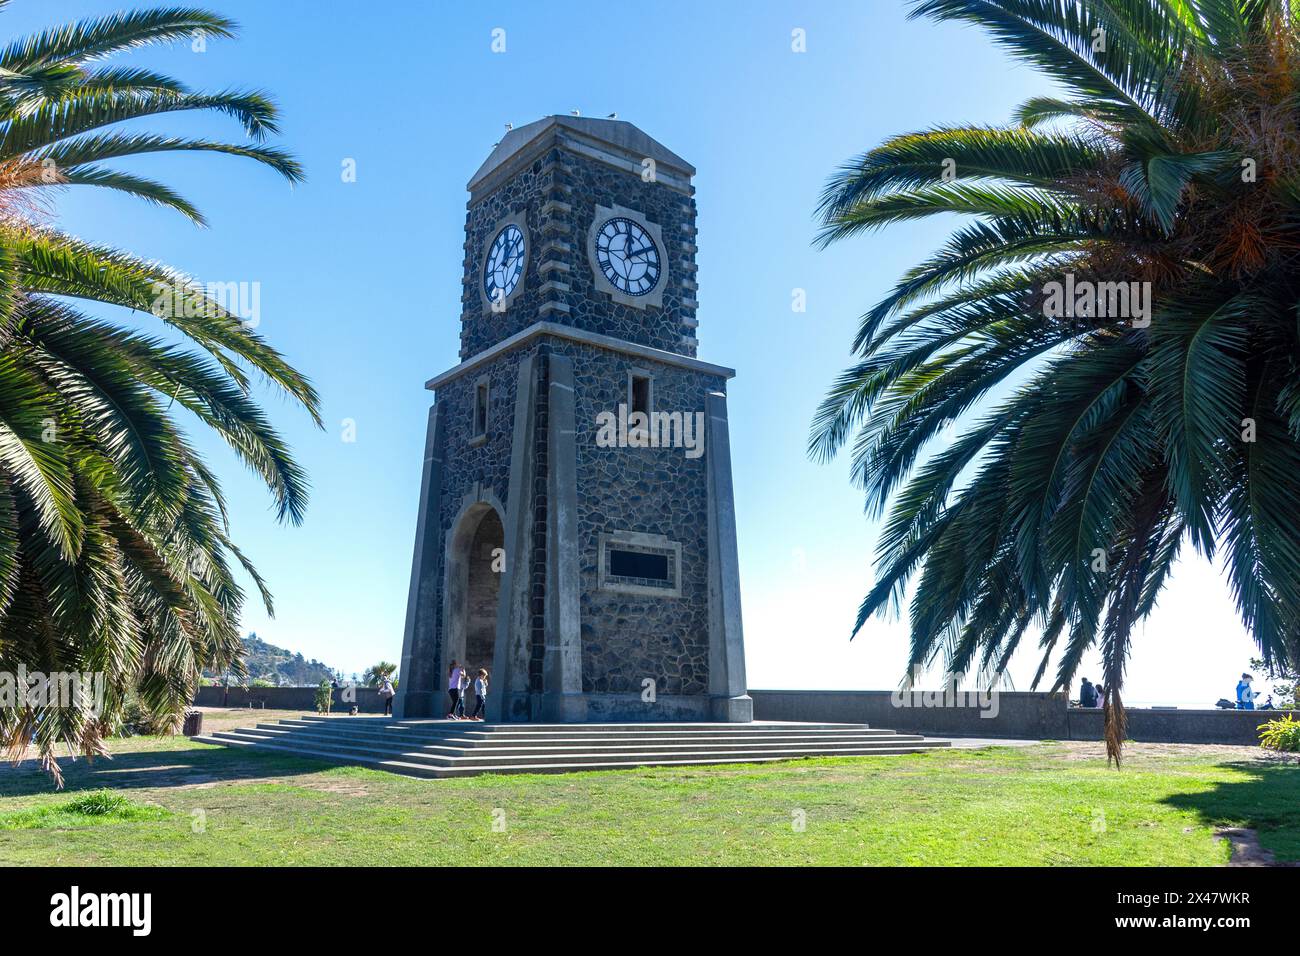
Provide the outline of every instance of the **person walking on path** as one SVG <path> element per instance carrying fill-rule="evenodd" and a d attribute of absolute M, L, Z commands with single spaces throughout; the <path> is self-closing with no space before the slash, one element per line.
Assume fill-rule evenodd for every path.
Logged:
<path fill-rule="evenodd" d="M 480 721 L 484 719 L 485 702 L 488 690 L 488 673 L 486 669 L 479 669 L 478 674 L 474 682 L 474 690 L 476 698 L 476 705 L 471 719 Z"/>
<path fill-rule="evenodd" d="M 449 710 L 446 715 L 447 719 L 460 719 L 456 715 L 457 706 L 462 706 L 460 698 L 461 679 L 463 675 L 463 670 L 454 659 L 449 667 L 448 686 L 448 692 L 450 700 Z"/>

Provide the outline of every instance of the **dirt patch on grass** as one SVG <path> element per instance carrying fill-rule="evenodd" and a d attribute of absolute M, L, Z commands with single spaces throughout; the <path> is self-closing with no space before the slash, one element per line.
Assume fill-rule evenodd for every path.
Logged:
<path fill-rule="evenodd" d="M 1177 757 L 1196 758 L 1210 756 L 1220 756 L 1237 760 L 1263 759 L 1263 752 L 1257 747 L 1210 744 L 1148 743 L 1125 743 L 1122 758 L 1158 758 Z M 1106 760 L 1106 751 L 1104 742 L 1063 741 L 1057 744 L 1066 760 Z"/>
<path fill-rule="evenodd" d="M 1245 828 L 1222 828 L 1216 831 L 1216 836 L 1229 842 L 1231 846 L 1231 855 L 1228 867 L 1300 867 L 1300 863 L 1292 862 L 1277 862 L 1273 853 L 1260 845 L 1257 834 L 1254 830 Z"/>
<path fill-rule="evenodd" d="M 371 793 L 368 788 L 349 782 L 318 780 L 310 778 L 305 778 L 300 782 L 307 788 L 324 792 L 349 796 L 362 797 L 367 796 Z"/>

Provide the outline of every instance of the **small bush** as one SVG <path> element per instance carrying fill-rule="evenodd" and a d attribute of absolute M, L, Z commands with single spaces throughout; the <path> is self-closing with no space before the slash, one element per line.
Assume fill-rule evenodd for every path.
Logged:
<path fill-rule="evenodd" d="M 1265 748 L 1279 751 L 1292 752 L 1300 751 L 1300 722 L 1288 714 L 1280 718 L 1269 721 L 1259 726 L 1261 746 Z"/>
<path fill-rule="evenodd" d="M 123 796 L 108 790 L 98 790 L 89 792 L 75 798 L 64 805 L 63 809 L 67 812 L 98 816 L 119 813 L 130 806 L 130 802 Z"/>
<path fill-rule="evenodd" d="M 114 717 L 109 726 L 110 735 L 116 737 L 131 737 L 145 735 L 160 735 L 174 732 L 169 721 L 157 719 L 143 703 L 138 695 L 133 692 L 128 694 L 122 708 Z"/>
<path fill-rule="evenodd" d="M 322 680 L 317 689 L 315 695 L 315 702 L 318 714 L 329 714 L 332 706 L 333 690 L 329 681 Z"/>

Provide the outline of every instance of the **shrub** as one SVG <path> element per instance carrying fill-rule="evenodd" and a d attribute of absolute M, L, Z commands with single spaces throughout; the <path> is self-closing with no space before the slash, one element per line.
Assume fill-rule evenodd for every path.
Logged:
<path fill-rule="evenodd" d="M 1267 722 L 1259 726 L 1262 747 L 1279 751 L 1294 752 L 1300 751 L 1300 722 L 1288 714 L 1281 717 Z"/>
<path fill-rule="evenodd" d="M 145 735 L 162 735 L 175 733 L 176 729 L 173 721 L 157 717 L 154 712 L 142 702 L 137 694 L 133 692 L 128 694 L 125 702 L 113 721 L 108 724 L 107 730 L 110 735 L 116 737 L 129 737 Z"/>
<path fill-rule="evenodd" d="M 315 693 L 315 702 L 318 714 L 329 714 L 332 706 L 333 690 L 329 681 L 322 679 Z"/>
<path fill-rule="evenodd" d="M 98 816 L 120 813 L 130 806 L 130 802 L 123 796 L 108 790 L 99 790 L 86 793 L 68 802 L 63 809 L 67 812 Z"/>

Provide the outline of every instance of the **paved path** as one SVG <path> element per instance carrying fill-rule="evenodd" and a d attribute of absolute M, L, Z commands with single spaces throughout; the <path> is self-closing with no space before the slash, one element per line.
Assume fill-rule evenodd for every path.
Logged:
<path fill-rule="evenodd" d="M 1004 746 L 1009 747 L 1021 747 L 1039 744 L 1040 740 L 1001 738 L 964 737 L 952 737 L 948 738 L 926 735 L 927 740 L 948 742 L 953 749 L 978 749 L 988 747 Z"/>

